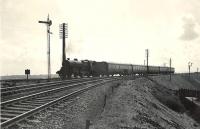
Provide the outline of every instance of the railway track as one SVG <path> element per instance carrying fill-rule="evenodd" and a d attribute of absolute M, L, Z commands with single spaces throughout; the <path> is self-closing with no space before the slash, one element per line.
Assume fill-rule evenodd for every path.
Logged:
<path fill-rule="evenodd" d="M 76 83 L 65 86 L 60 87 L 45 91 L 29 95 L 14 99 L 6 101 L 1 103 L 1 128 L 5 128 L 14 124 L 36 113 L 60 102 L 60 101 L 68 99 L 78 95 L 90 89 L 106 83 L 114 81 L 119 80 L 119 78 L 106 78 L 102 79 L 103 78 L 100 79 L 92 80 L 81 82 Z"/>
<path fill-rule="evenodd" d="M 36 78 L 34 79 L 28 79 L 30 80 L 22 79 L 10 79 L 0 80 L 1 88 L 7 87 L 11 86 L 10 87 L 17 85 L 21 85 L 24 84 L 24 86 L 27 82 L 30 83 L 36 83 L 45 82 L 49 82 L 49 80 L 47 79 Z M 51 78 L 50 82 L 51 81 L 58 81 L 61 79 L 59 78 Z"/>
<path fill-rule="evenodd" d="M 59 87 L 63 85 L 73 84 L 74 83 L 86 81 L 91 80 L 100 79 L 96 77 L 97 78 L 83 78 L 68 80 L 62 81 L 58 81 L 42 83 L 31 84 L 27 85 L 15 86 L 11 87 L 1 88 L 1 100 L 2 102 L 10 99 L 15 98 L 20 96 L 21 97 L 27 94 L 39 92 L 43 90 L 46 90 Z"/>

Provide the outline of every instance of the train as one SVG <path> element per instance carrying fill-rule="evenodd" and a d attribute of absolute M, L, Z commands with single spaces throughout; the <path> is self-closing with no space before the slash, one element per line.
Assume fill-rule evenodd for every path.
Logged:
<path fill-rule="evenodd" d="M 98 61 L 86 60 L 79 60 L 77 59 L 71 60 L 68 58 L 62 61 L 62 65 L 59 71 L 56 72 L 59 76 L 62 79 L 71 78 L 72 76 L 75 77 L 82 77 L 86 76 L 89 77 L 108 76 L 112 76 L 116 75 L 120 76 L 135 75 L 156 74 L 172 74 L 175 72 L 175 68 L 172 67 L 154 66 L 139 65 L 129 64 L 124 64 L 101 61 L 99 63 Z"/>
<path fill-rule="evenodd" d="M 65 38 L 63 38 L 62 58 L 62 65 L 59 71 L 55 72 L 61 77 L 59 78 L 64 79 L 74 77 L 83 77 L 85 76 L 89 77 L 108 76 L 112 76 L 116 75 L 120 76 L 135 75 L 154 74 L 170 74 L 175 72 L 175 70 L 174 68 L 158 66 L 147 66 L 143 65 L 125 64 L 115 63 L 103 61 L 83 60 L 79 60 L 75 58 L 74 60 L 70 60 L 70 58 L 67 58 L 66 60 L 65 47 Z"/>

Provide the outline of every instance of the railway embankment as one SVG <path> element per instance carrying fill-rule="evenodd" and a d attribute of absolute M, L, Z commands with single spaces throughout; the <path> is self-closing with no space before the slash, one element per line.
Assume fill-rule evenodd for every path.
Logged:
<path fill-rule="evenodd" d="M 191 84 L 186 80 L 180 76 L 176 76 L 172 77 L 172 81 L 169 81 L 169 76 L 153 76 L 150 80 L 146 78 L 142 78 L 125 82 L 119 87 L 111 99 L 109 99 L 104 111 L 98 121 L 94 122 L 94 125 L 91 126 L 91 129 L 117 129 L 115 128 L 124 129 L 173 129 L 195 129 L 199 128 L 198 122 L 193 119 L 189 114 L 187 109 L 178 97 L 174 93 L 174 89 L 185 88 L 192 88 L 196 89 L 196 87 Z"/>
<path fill-rule="evenodd" d="M 172 77 L 172 81 L 169 81 L 169 76 L 155 76 L 150 79 L 146 78 L 139 78 L 135 80 L 124 80 L 122 83 L 108 84 L 95 88 L 80 95 L 72 99 L 62 103 L 55 107 L 42 112 L 34 116 L 30 123 L 23 123 L 22 121 L 20 127 L 25 127 L 29 129 L 41 128 L 42 129 L 46 128 L 59 129 L 82 129 L 86 128 L 86 121 L 89 120 L 91 124 L 89 125 L 89 129 L 199 129 L 200 126 L 197 120 L 194 119 L 189 110 L 181 100 L 174 94 L 174 90 L 181 88 L 185 88 L 198 89 L 198 86 L 191 84 L 188 80 L 183 77 L 177 75 Z"/>

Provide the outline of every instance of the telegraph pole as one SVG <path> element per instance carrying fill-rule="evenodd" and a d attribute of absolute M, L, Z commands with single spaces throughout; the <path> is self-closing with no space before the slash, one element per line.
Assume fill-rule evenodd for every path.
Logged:
<path fill-rule="evenodd" d="M 47 25 L 47 52 L 48 66 L 48 80 L 50 80 L 51 76 L 51 69 L 50 54 L 50 36 L 51 32 L 50 31 L 50 26 L 52 25 L 52 21 L 49 19 L 49 15 L 48 13 L 47 21 L 39 21 L 39 23 L 43 23 Z"/>
<path fill-rule="evenodd" d="M 189 75 L 189 79 L 190 77 L 190 69 L 192 65 L 192 62 L 188 62 Z"/>
<path fill-rule="evenodd" d="M 198 79 L 198 74 L 199 68 L 197 68 L 197 77 Z"/>
<path fill-rule="evenodd" d="M 170 82 L 171 80 L 171 65 L 172 61 L 170 57 Z"/>
<path fill-rule="evenodd" d="M 64 62 L 66 59 L 65 46 L 65 38 L 69 37 L 68 36 L 68 24 L 66 23 L 62 23 L 61 25 L 60 23 L 59 30 L 60 37 L 62 40 L 63 44 L 63 48 L 62 51 L 63 49 L 62 54 L 62 61 Z"/>
<path fill-rule="evenodd" d="M 148 62 L 149 58 L 149 51 L 150 50 L 146 49 L 146 60 L 147 64 L 146 62 L 147 66 L 147 75 L 148 77 L 149 69 L 149 64 L 148 66 L 149 60 Z"/>

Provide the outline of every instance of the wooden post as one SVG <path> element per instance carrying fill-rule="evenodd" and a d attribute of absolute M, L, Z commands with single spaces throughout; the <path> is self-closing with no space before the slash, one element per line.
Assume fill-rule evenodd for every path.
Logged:
<path fill-rule="evenodd" d="M 91 126 L 90 120 L 86 120 L 86 128 L 84 129 L 89 129 L 90 124 Z"/>
<path fill-rule="evenodd" d="M 25 71 L 27 82 L 28 80 L 28 76 L 30 73 L 30 69 L 26 69 Z"/>
<path fill-rule="evenodd" d="M 112 94 L 114 90 L 114 86 L 112 86 Z"/>
<path fill-rule="evenodd" d="M 106 103 L 107 95 L 105 95 L 104 100 L 104 104 L 103 109 L 105 107 Z"/>
<path fill-rule="evenodd" d="M 171 80 L 171 62 L 172 62 L 170 57 L 170 82 Z"/>
<path fill-rule="evenodd" d="M 147 64 L 146 62 L 147 70 L 147 77 L 149 73 L 149 51 L 150 50 L 146 49 L 146 56 L 147 60 L 146 58 Z"/>
<path fill-rule="evenodd" d="M 190 69 L 192 65 L 192 63 L 190 62 L 188 62 L 189 74 L 189 80 L 190 78 Z"/>

